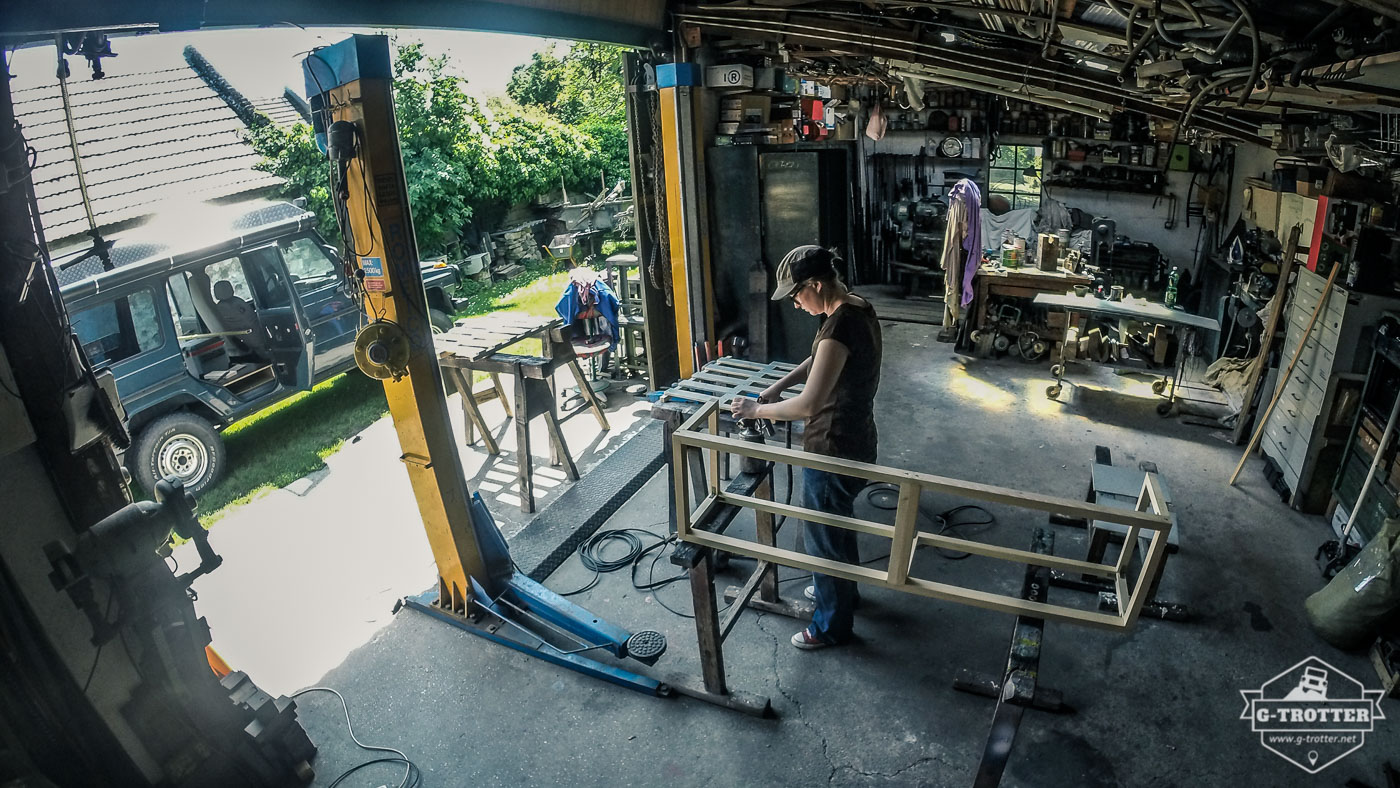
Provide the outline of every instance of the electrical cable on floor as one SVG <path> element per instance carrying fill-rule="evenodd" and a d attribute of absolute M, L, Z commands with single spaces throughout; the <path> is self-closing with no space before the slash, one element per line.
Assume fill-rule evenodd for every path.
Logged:
<path fill-rule="evenodd" d="M 930 518 L 937 527 L 936 534 L 941 535 L 949 534 L 956 535 L 957 530 L 964 527 L 995 524 L 996 517 L 979 505 L 967 504 L 954 507 L 935 515 Z M 888 511 L 897 509 L 898 487 L 892 484 L 885 483 L 868 486 L 865 491 L 866 501 L 876 508 Z M 955 551 L 940 547 L 934 547 L 935 551 L 941 556 L 949 560 L 961 560 L 971 557 L 971 553 Z M 957 521 L 953 518 L 962 511 L 977 511 L 986 515 L 985 519 Z M 925 515 L 921 509 L 919 515 Z"/>
<path fill-rule="evenodd" d="M 372 764 L 383 763 L 405 763 L 405 775 L 398 788 L 412 788 L 421 784 L 422 780 L 421 770 L 401 751 L 396 748 L 364 744 L 355 735 L 346 699 L 340 692 L 332 688 L 318 686 L 303 689 L 293 693 L 290 697 L 295 698 L 307 693 L 318 692 L 328 692 L 334 694 L 341 703 L 350 737 L 357 746 L 365 750 L 392 753 L 398 756 L 397 758 L 381 758 L 362 763 L 344 772 L 331 783 L 329 788 L 334 788 L 350 775 Z"/>
<path fill-rule="evenodd" d="M 688 571 L 657 580 L 655 576 L 656 563 L 666 554 L 665 548 L 679 543 L 675 535 L 661 536 L 644 528 L 622 528 L 597 532 L 578 546 L 577 554 L 584 567 L 593 572 L 592 578 L 582 586 L 573 590 L 557 593 L 566 597 L 583 593 L 596 587 L 602 575 L 630 567 L 630 581 L 635 590 L 650 591 L 658 604 L 675 615 L 687 618 L 694 616 L 669 606 L 660 596 L 659 589 L 688 578 Z M 642 561 L 651 555 L 646 582 L 639 582 L 637 572 Z M 625 548 L 625 552 L 612 558 L 605 557 L 609 546 L 620 542 Z M 648 546 L 643 541 L 643 536 L 657 540 Z M 650 524 L 663 525 L 663 521 Z"/>

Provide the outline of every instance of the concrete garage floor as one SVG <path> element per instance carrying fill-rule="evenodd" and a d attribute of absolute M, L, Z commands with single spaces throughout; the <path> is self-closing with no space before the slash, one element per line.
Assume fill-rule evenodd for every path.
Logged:
<path fill-rule="evenodd" d="M 326 468 L 231 512 L 210 529 L 211 545 L 225 558 L 221 568 L 195 582 L 196 610 L 210 621 L 215 649 L 232 665 L 247 672 L 268 693 L 285 694 L 312 683 L 389 622 L 395 600 L 433 585 L 434 563 L 408 478 L 398 458 L 402 453 L 391 417 L 384 418 L 362 431 L 326 461 Z M 458 395 L 447 401 L 469 485 L 486 499 L 505 535 L 513 536 L 535 516 L 519 510 L 514 421 L 507 421 L 498 401 L 481 406 L 503 453 L 491 458 L 480 441 L 467 447 Z M 606 411 L 611 430 L 602 433 L 591 411 L 574 412 L 561 424 L 566 440 L 582 475 L 649 423 L 649 404 L 616 387 L 610 394 Z M 572 485 L 561 467 L 550 467 L 547 434 L 542 417 L 530 424 L 537 513 Z M 193 567 L 200 563 L 191 542 L 174 551 L 181 567 Z"/>
<path fill-rule="evenodd" d="M 1190 624 L 1144 620 L 1126 635 L 1048 623 L 1039 677 L 1078 711 L 1066 716 L 1027 711 L 1003 784 L 1014 786 L 1340 785 L 1352 776 L 1382 786 L 1381 763 L 1400 749 L 1400 710 L 1390 701 L 1364 747 L 1315 777 L 1265 750 L 1241 716 L 1241 689 L 1252 689 L 1312 654 L 1374 687 L 1375 675 L 1364 656 L 1335 652 L 1306 628 L 1302 600 L 1320 585 L 1311 554 L 1328 533 L 1321 519 L 1290 511 L 1266 488 L 1255 459 L 1233 491 L 1224 484 L 1240 453 L 1213 430 L 1158 418 L 1146 384 L 1099 370 L 1080 371 L 1057 404 L 1044 398 L 1045 367 L 967 359 L 934 342 L 931 326 L 886 323 L 884 377 L 877 407 L 884 464 L 1075 498 L 1083 494 L 1095 444 L 1108 445 L 1118 466 L 1155 461 L 1173 489 L 1182 531 L 1182 551 L 1169 558 L 1160 598 L 1191 604 L 1201 618 Z M 746 612 L 725 645 L 731 687 L 771 696 L 778 718 L 762 721 L 695 701 L 652 699 L 494 646 L 415 612 L 405 610 L 320 682 L 346 693 L 361 741 L 400 747 L 423 769 L 427 785 L 970 785 L 986 738 L 993 703 L 949 688 L 959 669 L 1002 671 L 1012 623 L 1010 616 L 867 587 L 857 622 L 859 645 L 802 653 L 786 642 L 802 622 Z M 667 634 L 671 648 L 654 670 L 699 675 L 693 624 L 660 608 L 652 594 L 633 590 L 622 571 L 574 600 L 627 628 L 656 628 Z M 316 785 L 328 785 L 342 770 L 375 756 L 351 745 L 335 698 L 315 693 L 300 699 L 301 718 L 319 748 Z M 1022 574 L 1013 567 L 988 575 L 985 560 L 954 561 L 920 550 L 914 572 L 1016 593 Z M 657 477 L 604 526 L 665 529 L 665 479 Z M 1043 515 L 990 506 L 998 521 L 977 538 L 1024 548 Z M 571 558 L 548 582 L 559 591 L 578 587 L 590 576 Z M 1084 532 L 1056 526 L 1058 555 L 1082 556 Z M 679 583 L 659 591 L 673 608 L 688 610 L 688 586 Z M 393 767 L 375 767 L 358 785 L 398 784 Z M 961 502 L 926 494 L 922 506 L 931 516 Z M 882 540 L 862 536 L 863 556 L 883 555 Z M 1090 597 L 1051 588 L 1053 600 Z M 787 595 L 800 594 L 803 580 L 782 584 Z M 862 496 L 857 514 L 880 516 Z M 786 527 L 780 540 L 791 545 L 799 529 Z M 735 521 L 735 532 L 751 529 L 752 517 Z M 663 560 L 658 577 L 675 570 Z"/>

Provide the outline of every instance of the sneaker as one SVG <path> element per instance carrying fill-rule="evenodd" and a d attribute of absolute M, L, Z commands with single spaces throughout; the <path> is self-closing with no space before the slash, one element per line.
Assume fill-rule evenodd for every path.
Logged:
<path fill-rule="evenodd" d="M 818 638 L 812 633 L 809 627 L 794 634 L 791 639 L 791 642 L 794 647 L 804 650 L 815 650 L 830 647 L 838 644 L 825 641 Z"/>

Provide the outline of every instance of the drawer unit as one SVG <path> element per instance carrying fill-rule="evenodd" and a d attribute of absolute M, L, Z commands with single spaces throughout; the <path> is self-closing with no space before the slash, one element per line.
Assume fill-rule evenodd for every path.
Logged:
<path fill-rule="evenodd" d="M 1326 507 L 1326 488 L 1337 473 L 1338 451 L 1323 452 L 1328 444 L 1347 441 L 1346 426 L 1336 427 L 1345 410 L 1344 423 L 1350 424 L 1350 409 L 1355 403 L 1355 387 L 1365 371 L 1370 354 L 1370 333 L 1383 312 L 1400 310 L 1400 299 L 1354 293 L 1339 285 L 1327 286 L 1326 277 L 1301 268 L 1292 287 L 1280 372 L 1291 364 L 1293 370 L 1277 382 L 1279 400 L 1266 423 L 1261 448 L 1283 472 L 1293 507 L 1316 513 Z M 1320 302 L 1322 307 L 1305 341 L 1305 330 Z M 1344 382 L 1348 396 L 1337 396 Z"/>

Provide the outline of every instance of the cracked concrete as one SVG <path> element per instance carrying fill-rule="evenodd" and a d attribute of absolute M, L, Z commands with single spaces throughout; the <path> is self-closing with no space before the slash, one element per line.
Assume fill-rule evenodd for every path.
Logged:
<path fill-rule="evenodd" d="M 1182 529 L 1182 552 L 1169 558 L 1160 597 L 1192 605 L 1200 620 L 1189 625 L 1143 619 L 1129 636 L 1050 622 L 1046 627 L 1039 681 L 1063 693 L 1075 714 L 1025 713 L 1002 785 L 1015 788 L 1342 784 L 1351 778 L 1384 785 L 1379 765 L 1400 750 L 1400 719 L 1378 721 L 1365 746 L 1315 778 L 1266 751 L 1240 718 L 1240 690 L 1255 687 L 1311 653 L 1375 687 L 1375 676 L 1364 657 L 1334 651 L 1310 635 L 1301 602 L 1320 585 L 1310 558 L 1327 531 L 1322 521 L 1281 507 L 1251 461 L 1235 490 L 1223 485 L 1241 452 L 1209 430 L 1158 418 L 1146 382 L 1092 371 L 1073 371 L 1059 403 L 1045 399 L 1046 369 L 1013 361 L 979 361 L 953 355 L 922 326 L 886 325 L 885 375 L 877 405 L 883 464 L 1074 498 L 1082 496 L 1095 444 L 1109 445 L 1118 464 L 1155 461 L 1173 488 Z M 650 698 L 528 658 L 406 610 L 321 680 L 346 692 L 361 740 L 402 747 L 424 770 L 428 785 L 703 786 L 707 788 L 760 785 L 968 786 L 976 772 L 993 712 L 992 701 L 950 689 L 958 670 L 1002 671 L 1014 621 L 1009 616 L 867 586 L 857 616 L 855 645 L 803 653 L 785 642 L 804 623 L 745 613 L 723 649 L 730 687 L 772 697 L 779 718 L 761 721 L 692 700 Z M 622 572 L 605 576 L 576 602 L 628 629 L 656 628 L 671 644 L 656 670 L 699 676 L 693 623 L 661 608 L 689 609 L 686 583 L 637 592 Z M 299 700 L 302 718 L 320 749 L 318 786 L 369 757 L 349 744 L 335 699 L 315 695 Z M 913 565 L 916 575 L 1016 593 L 1021 573 L 993 571 L 985 558 L 956 561 L 920 550 Z M 998 523 L 978 530 L 978 539 L 1023 549 L 1044 519 L 1009 507 L 989 506 Z M 657 478 L 615 514 L 607 529 L 655 523 L 665 508 L 665 479 Z M 1087 549 L 1083 531 L 1056 527 L 1056 554 L 1077 558 Z M 555 588 L 578 588 L 592 576 L 571 559 L 548 582 Z M 927 495 L 921 503 L 930 515 L 963 503 L 954 497 Z M 737 559 L 718 585 L 738 584 L 753 563 Z M 886 552 L 877 537 L 861 535 L 862 556 Z M 365 785 L 398 782 L 393 769 L 365 775 Z M 857 514 L 890 520 L 861 497 Z M 781 584 L 784 594 L 801 594 L 801 578 Z M 752 533 L 752 519 L 738 519 L 733 533 Z M 1051 599 L 1070 599 L 1076 593 L 1055 588 Z M 798 528 L 785 528 L 782 540 L 790 546 Z M 674 570 L 662 560 L 657 578 Z"/>

